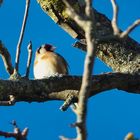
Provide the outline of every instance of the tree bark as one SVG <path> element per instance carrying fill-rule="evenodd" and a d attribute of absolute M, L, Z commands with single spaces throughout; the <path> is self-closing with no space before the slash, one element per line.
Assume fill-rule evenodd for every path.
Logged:
<path fill-rule="evenodd" d="M 129 37 L 124 38 L 126 39 L 121 40 L 113 38 L 108 38 L 108 36 L 112 36 L 113 32 L 110 20 L 104 15 L 100 13 L 96 10 L 94 10 L 95 14 L 96 27 L 97 31 L 97 35 L 99 36 L 98 40 L 97 51 L 97 57 L 101 59 L 104 63 L 113 69 L 113 71 L 117 72 L 134 73 L 139 73 L 140 69 L 140 44 L 131 38 Z M 84 31 L 71 19 L 70 18 L 66 13 L 66 7 L 65 6 L 61 0 L 56 0 L 54 3 L 54 0 L 49 1 L 47 0 L 38 0 L 39 3 L 43 10 L 62 28 L 66 31 L 74 38 L 76 38 L 80 40 L 85 38 Z M 73 8 L 75 5 L 77 12 L 80 12 L 80 14 L 83 14 L 84 9 L 83 7 L 82 0 L 75 0 L 73 3 L 73 0 L 70 0 L 73 5 Z M 86 50 L 86 45 L 79 43 L 78 42 L 75 46 L 83 50 Z M 60 4 L 61 6 L 61 12 L 60 9 Z M 102 39 L 102 38 L 106 38 L 107 39 Z M 65 14 L 61 14 L 64 13 L 65 13 Z"/>
<path fill-rule="evenodd" d="M 51 100 L 66 100 L 69 95 L 75 96 L 74 97 L 74 101 L 76 101 L 77 103 L 79 93 L 78 91 L 80 90 L 82 78 L 81 76 L 65 76 L 61 77 L 51 77 L 47 79 L 37 80 L 29 80 L 25 79 L 17 80 L 0 80 L 0 101 L 9 100 L 9 96 L 12 95 L 15 97 L 16 102 L 22 101 L 29 102 L 41 102 Z M 106 73 L 108 74 L 97 75 L 93 76 L 92 80 L 92 84 L 91 91 L 89 95 L 89 97 L 93 96 L 104 91 L 115 89 L 123 90 L 131 93 L 131 92 L 139 94 L 140 92 L 140 75 L 134 74 L 111 73 Z"/>

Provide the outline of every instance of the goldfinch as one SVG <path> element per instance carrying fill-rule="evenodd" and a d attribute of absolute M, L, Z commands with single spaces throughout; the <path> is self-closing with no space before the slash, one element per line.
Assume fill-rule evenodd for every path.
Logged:
<path fill-rule="evenodd" d="M 66 61 L 62 56 L 57 53 L 54 52 L 55 49 L 56 48 L 49 44 L 45 44 L 43 45 L 37 49 L 35 56 L 34 67 L 34 75 L 35 79 L 41 79 L 52 76 L 59 74 L 66 75 L 68 74 L 68 65 Z"/>

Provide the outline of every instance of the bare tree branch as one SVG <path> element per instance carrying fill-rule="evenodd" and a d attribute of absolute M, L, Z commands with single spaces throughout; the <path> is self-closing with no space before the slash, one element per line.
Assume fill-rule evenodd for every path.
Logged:
<path fill-rule="evenodd" d="M 15 70 L 18 74 L 19 60 L 20 54 L 20 50 L 23 38 L 26 25 L 26 23 L 28 15 L 29 8 L 30 4 L 30 0 L 26 0 L 26 3 L 24 16 L 22 25 L 19 39 L 17 46 L 16 56 L 15 63 Z"/>
<path fill-rule="evenodd" d="M 0 80 L 0 100 L 3 101 L 9 100 L 9 96 L 12 94 L 15 98 L 17 103 L 18 102 L 22 101 L 29 102 L 42 102 L 52 100 L 66 100 L 69 95 L 75 96 L 74 97 L 74 102 L 78 101 L 79 92 L 81 85 L 82 77 L 80 76 L 65 76 L 61 77 L 50 77 L 49 79 L 35 80 L 22 79 L 20 80 Z M 92 78 L 92 83 L 91 90 L 89 94 L 89 97 L 95 96 L 95 95 L 107 90 L 116 89 L 122 90 L 128 92 L 132 94 L 140 94 L 140 75 L 136 74 L 115 73 L 105 73 L 107 74 L 95 75 Z"/>
<path fill-rule="evenodd" d="M 10 53 L 8 52 L 7 47 L 6 49 L 0 40 L 0 54 L 2 57 L 4 64 L 6 70 L 10 75 L 13 74 L 14 69 L 12 65 Z"/>
<path fill-rule="evenodd" d="M 72 95 L 69 95 L 63 104 L 60 108 L 61 111 L 66 111 L 71 104 L 74 103 L 74 98 L 76 98 Z"/>
<path fill-rule="evenodd" d="M 125 37 L 132 31 L 139 25 L 140 25 L 140 19 L 139 19 L 135 21 L 133 21 L 135 22 L 126 29 L 126 30 L 121 33 L 120 37 L 123 38 Z"/>
<path fill-rule="evenodd" d="M 114 72 L 131 73 L 139 73 L 140 71 L 140 45 L 135 41 L 129 38 L 126 38 L 128 39 L 118 42 L 120 41 L 115 40 L 102 42 L 98 41 L 97 46 L 97 51 L 96 53 L 98 57 L 99 58 L 110 67 L 112 68 Z M 86 45 L 78 41 L 73 45 L 73 46 L 80 49 L 84 51 L 86 51 Z"/>
<path fill-rule="evenodd" d="M 25 77 L 28 78 L 29 76 L 30 67 L 31 63 L 32 55 L 32 42 L 30 40 L 30 44 L 29 42 L 27 49 L 28 49 L 28 57 L 27 64 Z"/>
<path fill-rule="evenodd" d="M 116 0 L 111 0 L 112 5 L 113 9 L 113 16 L 112 21 L 111 21 L 114 32 L 114 35 L 119 35 L 120 31 L 117 25 L 118 17 L 118 7 L 116 3 Z"/>
<path fill-rule="evenodd" d="M 0 106 L 10 106 L 15 104 L 16 102 L 15 97 L 13 95 L 9 95 L 9 101 L 0 101 Z"/>
<path fill-rule="evenodd" d="M 124 40 L 114 37 L 111 22 L 104 14 L 100 13 L 96 10 L 93 7 L 95 17 L 96 25 L 96 32 L 99 37 L 100 37 L 98 40 L 96 56 L 102 60 L 105 64 L 113 69 L 113 71 L 117 72 L 134 73 L 139 73 L 140 71 L 140 44 L 130 37 L 128 35 Z M 56 14 L 59 9 L 57 8 L 61 7 L 62 8 L 60 12 L 65 11 L 66 7 L 64 6 L 60 6 L 63 4 L 61 0 L 53 4 L 53 0 L 48 1 L 51 3 L 52 7 L 51 8 L 47 2 L 47 1 L 42 0 L 38 0 L 39 3 L 43 10 L 59 25 L 73 37 L 77 39 L 81 42 L 81 39 L 85 39 L 85 35 L 83 29 L 80 28 L 75 21 L 70 20 L 69 16 L 68 15 L 66 19 L 62 13 L 59 14 L 62 16 L 60 16 Z M 79 48 L 85 51 L 86 51 L 86 44 L 79 44 L 78 47 Z M 82 14 L 85 9 L 84 7 L 85 3 L 83 3 L 81 8 L 77 8 L 80 9 L 80 14 Z M 73 36 L 70 29 L 74 29 L 74 30 L 77 35 Z M 71 4 L 74 8 L 78 0 L 74 0 L 74 2 L 74 4 Z M 52 8 L 53 7 L 55 7 L 55 13 Z M 70 25 L 68 29 L 66 25 L 65 24 Z M 111 39 L 108 39 L 108 36 L 111 36 Z M 105 40 L 101 39 L 103 38 L 107 38 Z M 79 2 L 83 1 L 85 0 L 79 0 L 81 1 Z M 72 1 L 73 1 L 73 0 L 69 0 Z"/>
<path fill-rule="evenodd" d="M 0 136 L 2 136 L 6 138 L 15 138 L 15 140 L 27 140 L 28 128 L 26 128 L 22 131 L 20 131 L 20 130 L 17 126 L 16 122 L 14 121 L 13 120 L 12 124 L 14 127 L 14 132 L 8 132 L 0 131 Z"/>
<path fill-rule="evenodd" d="M 88 95 L 90 91 L 91 83 L 92 72 L 96 50 L 95 41 L 95 28 L 93 28 L 95 24 L 93 11 L 92 8 L 92 2 L 91 0 L 87 0 L 85 1 L 86 5 L 85 10 L 85 15 L 83 16 L 77 13 L 67 1 L 64 1 L 69 11 L 68 13 L 71 18 L 76 21 L 78 25 L 85 31 L 85 35 L 87 44 L 87 52 L 85 60 L 83 77 L 80 91 L 78 100 L 78 106 L 77 116 L 77 120 L 76 124 L 80 124 L 76 126 L 77 130 L 77 140 L 86 140 L 87 138 L 86 125 L 86 121 L 87 103 Z"/>
<path fill-rule="evenodd" d="M 112 5 L 113 9 L 113 16 L 112 20 L 111 24 L 112 22 L 112 26 L 114 33 L 114 35 L 122 39 L 122 38 L 126 38 L 124 37 L 128 36 L 129 33 L 133 30 L 139 25 L 140 25 L 140 19 L 137 20 L 125 30 L 126 31 L 120 32 L 120 31 L 117 24 L 118 18 L 118 7 L 116 3 L 116 0 L 111 0 Z"/>
<path fill-rule="evenodd" d="M 82 16 L 78 15 L 80 14 L 76 12 L 72 7 L 68 1 L 64 0 L 62 1 L 66 4 L 67 8 L 67 14 L 73 19 L 83 28 L 86 26 L 84 26 L 85 24 L 85 20 Z"/>
<path fill-rule="evenodd" d="M 12 132 L 8 132 L 0 131 L 0 136 L 2 136 L 6 138 L 10 138 L 11 137 L 16 138 L 16 134 Z"/>
<path fill-rule="evenodd" d="M 92 11 L 93 13 L 92 8 L 92 0 L 85 0 L 85 5 L 86 3 L 85 7 L 86 5 L 85 9 L 85 13 L 87 17 L 92 18 L 94 17 L 92 17 L 93 15 Z"/>

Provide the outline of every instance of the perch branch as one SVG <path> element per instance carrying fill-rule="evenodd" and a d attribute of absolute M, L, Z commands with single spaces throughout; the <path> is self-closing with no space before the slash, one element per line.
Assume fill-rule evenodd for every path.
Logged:
<path fill-rule="evenodd" d="M 18 74 L 19 62 L 20 52 L 22 41 L 23 41 L 24 33 L 27 21 L 28 13 L 30 4 L 30 0 L 26 0 L 26 4 L 25 9 L 23 21 L 21 29 L 20 36 L 18 41 L 16 54 L 15 65 L 15 70 Z"/>
<path fill-rule="evenodd" d="M 27 49 L 28 49 L 28 57 L 27 64 L 25 77 L 28 78 L 29 76 L 30 68 L 32 56 L 32 42 L 30 40 L 30 44 L 29 42 Z"/>
<path fill-rule="evenodd" d="M 77 101 L 78 101 L 79 92 L 81 85 L 82 77 L 80 76 L 64 76 L 62 77 L 51 77 L 47 79 L 37 80 L 30 80 L 26 79 L 16 80 L 0 80 L 0 99 L 1 101 L 5 101 L 9 100 L 9 96 L 12 94 L 15 98 L 17 103 L 18 102 L 22 101 L 29 102 L 42 102 L 52 100 L 66 100 L 69 95 L 75 96 L 74 97 L 76 102 Z M 136 74 L 115 73 L 105 73 L 107 74 L 95 75 L 92 77 L 92 81 L 91 90 L 89 94 L 89 97 L 95 96 L 95 95 L 107 90 L 116 89 L 122 90 L 128 92 L 132 94 L 140 94 L 140 75 Z"/>
<path fill-rule="evenodd" d="M 10 54 L 7 49 L 7 47 L 6 49 L 0 40 L 0 54 L 2 57 L 6 71 L 11 75 L 13 73 L 14 69 L 11 62 L 11 58 Z"/>

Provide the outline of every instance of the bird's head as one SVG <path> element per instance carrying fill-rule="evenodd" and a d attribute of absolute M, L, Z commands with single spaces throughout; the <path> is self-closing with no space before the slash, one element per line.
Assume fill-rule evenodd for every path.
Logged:
<path fill-rule="evenodd" d="M 57 49 L 53 46 L 49 44 L 45 44 L 41 45 L 37 50 L 38 55 L 39 54 L 43 54 L 47 52 L 54 52 L 55 49 Z"/>

